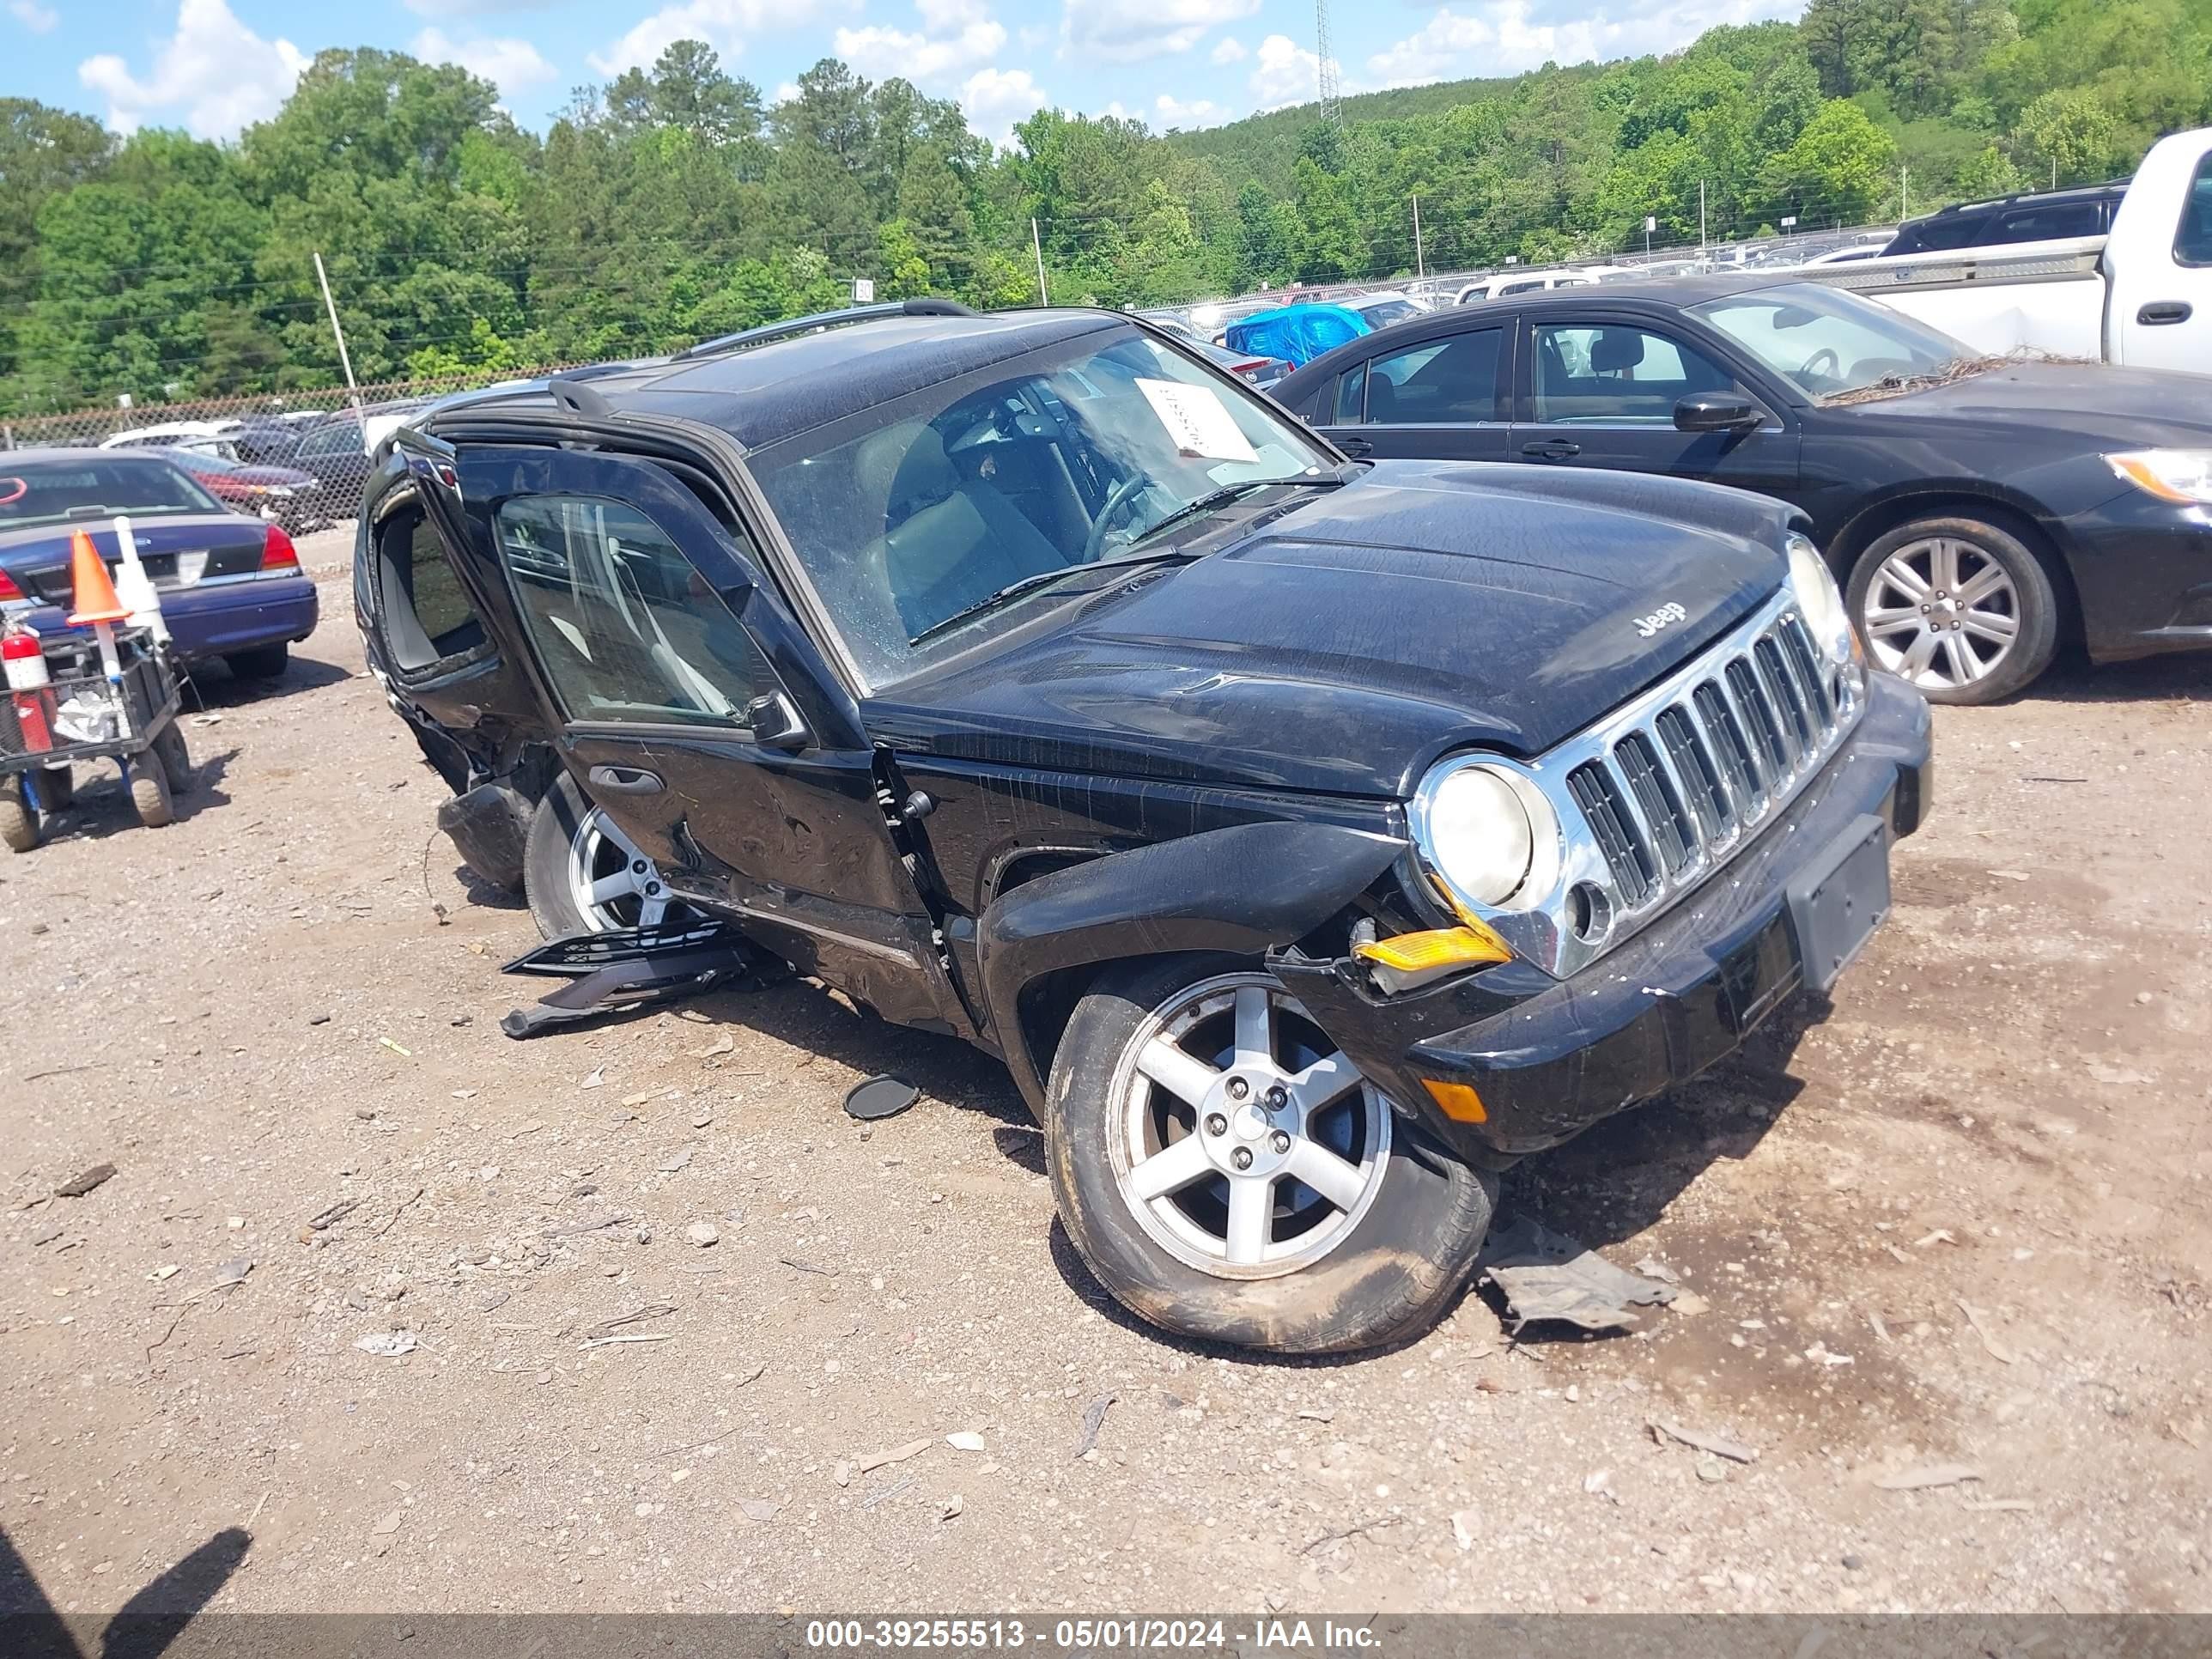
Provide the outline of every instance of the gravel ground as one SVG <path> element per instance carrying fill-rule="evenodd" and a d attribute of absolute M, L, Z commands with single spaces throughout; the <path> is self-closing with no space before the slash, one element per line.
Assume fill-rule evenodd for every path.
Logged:
<path fill-rule="evenodd" d="M 1202 1609 L 2209 1610 L 2206 1346 L 2212 1002 L 2211 668 L 2184 660 L 2063 674 L 2014 707 L 1939 713 L 1937 813 L 1897 854 L 1898 913 L 1810 1030 L 1777 1032 L 1694 1087 L 1515 1172 L 1504 1200 L 1624 1264 L 1662 1263 L 1693 1296 L 1626 1337 L 1508 1343 L 1480 1292 L 1419 1341 L 1346 1363 L 1279 1363 L 1166 1340 L 1115 1310 L 1054 1225 L 1038 1136 L 1002 1071 L 963 1047 L 881 1025 L 806 984 L 519 1044 L 495 1029 L 526 990 L 495 968 L 536 938 L 525 911 L 466 884 L 430 818 L 441 789 L 359 667 L 341 538 L 307 543 L 326 622 L 271 691 L 213 681 L 189 732 L 200 781 L 177 826 L 142 831 L 113 778 L 89 787 L 52 845 L 2 866 L 0 1366 L 15 1395 L 0 1439 L 0 1528 L 62 1609 L 106 1610 L 229 1527 L 252 1546 L 213 1605 L 246 1610 Z M 882 1070 L 920 1085 L 921 1105 L 869 1131 L 837 1109 L 852 1080 Z M 1654 1435 L 1652 1419 L 1756 1450 L 1735 1462 Z M 117 1173 L 83 1197 L 53 1189 L 103 1161 Z M 1944 1465 L 1974 1478 L 1898 1491 Z"/>

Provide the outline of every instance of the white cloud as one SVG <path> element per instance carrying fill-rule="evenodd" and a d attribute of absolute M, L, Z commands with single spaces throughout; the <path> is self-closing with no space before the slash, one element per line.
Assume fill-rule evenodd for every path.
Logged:
<path fill-rule="evenodd" d="M 916 0 L 927 33 L 911 33 L 873 24 L 859 29 L 840 27 L 833 37 L 833 52 L 864 76 L 878 80 L 896 76 L 935 89 L 944 88 L 963 73 L 992 62 L 1006 43 L 1006 30 L 975 0 Z"/>
<path fill-rule="evenodd" d="M 1128 63 L 1188 51 L 1212 27 L 1253 15 L 1261 9 L 1261 0 L 1064 0 L 1061 55 Z"/>
<path fill-rule="evenodd" d="M 222 0 L 179 0 L 176 33 L 157 48 L 153 66 L 143 80 L 132 73 L 124 58 L 109 52 L 96 55 L 79 64 L 81 84 L 108 100 L 108 125 L 127 134 L 156 116 L 167 118 L 180 112 L 186 130 L 201 138 L 227 137 L 277 111 L 311 60 L 287 40 L 265 40 L 244 26 Z"/>
<path fill-rule="evenodd" d="M 1001 145 L 1011 143 L 1012 125 L 1050 101 L 1028 70 L 1005 70 L 988 66 L 969 76 L 959 91 L 960 101 L 970 128 L 982 137 Z"/>
<path fill-rule="evenodd" d="M 37 0 L 11 0 L 8 9 L 27 29 L 34 33 L 43 34 L 52 31 L 59 22 L 59 14 L 55 9 L 37 3 Z"/>
<path fill-rule="evenodd" d="M 1221 125 L 1232 118 L 1230 110 L 1213 100 L 1201 98 L 1185 102 L 1166 94 L 1160 94 L 1155 100 L 1155 126 L 1160 130 L 1181 129 L 1189 131 Z"/>
<path fill-rule="evenodd" d="M 699 40 L 714 47 L 726 60 L 740 56 L 747 38 L 770 27 L 788 27 L 804 21 L 813 8 L 812 0 L 788 0 L 788 3 L 771 7 L 765 0 L 683 0 L 682 3 L 668 5 L 641 20 L 603 52 L 587 54 L 589 63 L 597 72 L 610 76 L 633 67 L 649 68 L 667 46 L 682 39 Z"/>
<path fill-rule="evenodd" d="M 1210 55 L 1211 62 L 1217 65 L 1224 65 L 1244 60 L 1249 56 L 1249 50 L 1235 36 L 1225 36 L 1215 46 Z"/>
<path fill-rule="evenodd" d="M 559 0 L 403 0 L 407 9 L 422 16 L 450 18 L 498 13 L 547 9 Z"/>
<path fill-rule="evenodd" d="M 1571 8 L 1585 1 L 1489 0 L 1467 8 L 1441 7 L 1419 30 L 1367 59 L 1368 74 L 1376 85 L 1409 85 L 1462 76 L 1515 75 L 1553 61 L 1563 64 L 1669 52 L 1686 45 L 1708 28 L 1796 15 L 1802 8 L 1793 0 L 1623 0 L 1602 11 L 1575 15 Z"/>
<path fill-rule="evenodd" d="M 526 40 L 510 37 L 489 37 L 455 41 L 434 26 L 418 32 L 409 50 L 425 62 L 456 64 L 495 85 L 503 95 L 511 97 L 517 90 L 553 80 L 557 73 L 553 65 Z"/>
<path fill-rule="evenodd" d="M 1257 50 L 1256 63 L 1248 82 L 1261 108 L 1270 109 L 1314 100 L 1318 97 L 1318 56 L 1281 33 L 1266 37 Z"/>

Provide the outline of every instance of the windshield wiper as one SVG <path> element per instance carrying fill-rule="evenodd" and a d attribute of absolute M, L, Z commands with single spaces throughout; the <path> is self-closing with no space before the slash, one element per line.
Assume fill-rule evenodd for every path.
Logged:
<path fill-rule="evenodd" d="M 1238 499 L 1255 489 L 1276 485 L 1336 486 L 1344 481 L 1337 477 L 1300 477 L 1260 478 L 1238 482 L 1212 491 L 1173 511 L 1137 534 L 1131 545 L 1141 545 L 1171 526 L 1193 519 Z"/>
<path fill-rule="evenodd" d="M 1031 574 L 1006 586 L 930 625 L 908 640 L 909 647 L 922 644 L 961 623 L 996 609 L 1021 596 L 1081 572 L 1094 571 L 1114 561 L 1074 562 L 1053 570 Z"/>

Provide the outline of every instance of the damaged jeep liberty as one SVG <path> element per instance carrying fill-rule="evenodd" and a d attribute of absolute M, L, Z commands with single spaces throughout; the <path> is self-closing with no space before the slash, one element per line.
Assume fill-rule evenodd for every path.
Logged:
<path fill-rule="evenodd" d="M 1830 572 L 1789 507 L 1724 489 L 1647 476 L 1347 459 L 1275 406 L 1134 318 L 1076 308 L 977 314 L 927 300 L 859 308 L 448 402 L 402 432 L 371 479 L 356 556 L 356 606 L 375 672 L 455 792 L 439 817 L 479 873 L 522 888 L 549 938 L 708 918 L 890 1021 L 963 1038 L 1002 1060 L 1044 1131 L 1060 1218 L 1097 1279 L 1142 1318 L 1194 1336 L 1299 1352 L 1359 1349 L 1423 1328 L 1468 1280 L 1504 1167 L 1700 1073 L 1799 990 L 1824 994 L 1888 910 L 1890 844 L 1918 827 L 1929 800 L 1929 713 L 1917 692 L 1866 666 Z"/>

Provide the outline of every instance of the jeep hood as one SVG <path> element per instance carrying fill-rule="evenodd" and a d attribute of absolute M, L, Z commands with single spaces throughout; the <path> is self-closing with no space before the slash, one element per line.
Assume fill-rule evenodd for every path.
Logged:
<path fill-rule="evenodd" d="M 1024 629 L 1000 650 L 968 655 L 869 702 L 864 714 L 872 737 L 901 752 L 1020 768 L 1363 796 L 1405 797 L 1437 757 L 1470 745 L 1533 755 L 1579 730 L 1702 648 L 1774 591 L 1786 568 L 1779 551 L 1792 510 L 1742 492 L 1639 474 L 1434 462 L 1390 462 L 1261 520 L 1256 532 L 1188 564 L 1139 568 L 1129 582 L 1054 613 L 1054 626 Z"/>

